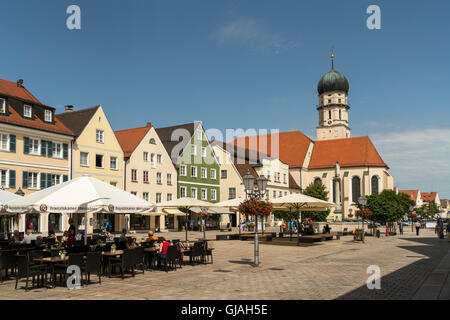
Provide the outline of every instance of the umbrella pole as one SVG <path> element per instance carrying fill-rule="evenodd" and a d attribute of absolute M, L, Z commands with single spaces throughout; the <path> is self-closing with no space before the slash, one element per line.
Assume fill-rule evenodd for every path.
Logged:
<path fill-rule="evenodd" d="M 186 221 L 185 225 L 186 239 L 186 243 L 188 240 L 188 215 L 186 212 Z"/>
<path fill-rule="evenodd" d="M 85 215 L 85 225 L 84 240 L 84 244 L 87 245 L 87 239 L 88 223 L 88 212 L 86 212 Z"/>
<path fill-rule="evenodd" d="M 241 235 L 241 226 L 242 228 L 241 221 L 241 214 L 239 211 L 239 235 Z"/>

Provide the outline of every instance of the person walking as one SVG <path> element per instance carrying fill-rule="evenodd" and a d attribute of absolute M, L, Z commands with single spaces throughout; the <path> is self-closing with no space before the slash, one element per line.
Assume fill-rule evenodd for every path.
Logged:
<path fill-rule="evenodd" d="M 416 235 L 419 236 L 420 226 L 421 228 L 421 223 L 418 221 L 416 221 L 415 225 L 416 231 Z"/>
<path fill-rule="evenodd" d="M 398 224 L 399 231 L 400 235 L 403 235 L 403 225 L 401 220 Z"/>

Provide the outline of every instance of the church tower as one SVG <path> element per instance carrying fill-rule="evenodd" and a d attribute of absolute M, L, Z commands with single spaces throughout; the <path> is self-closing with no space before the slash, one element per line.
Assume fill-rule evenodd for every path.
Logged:
<path fill-rule="evenodd" d="M 318 89 L 319 104 L 317 108 L 319 115 L 319 124 L 317 128 L 317 140 L 326 140 L 344 138 L 349 138 L 351 130 L 349 126 L 348 115 L 348 111 L 350 107 L 348 103 L 348 98 L 349 84 L 347 79 L 341 74 L 334 69 L 334 55 L 332 52 L 331 59 L 332 67 L 330 71 L 319 80 Z"/>

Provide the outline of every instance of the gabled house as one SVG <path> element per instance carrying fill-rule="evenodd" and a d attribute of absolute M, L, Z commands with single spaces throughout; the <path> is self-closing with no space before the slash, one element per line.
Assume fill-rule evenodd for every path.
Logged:
<path fill-rule="evenodd" d="M 426 203 L 434 202 L 439 210 L 441 207 L 441 202 L 439 196 L 437 192 L 432 192 L 426 193 L 428 192 L 422 192 L 421 195 L 422 200 L 425 204 Z"/>
<path fill-rule="evenodd" d="M 63 182 L 71 178 L 71 151 L 70 146 L 74 138 L 74 133 L 55 116 L 55 108 L 43 104 L 23 86 L 23 81 L 11 82 L 0 78 L 0 187 L 7 191 L 14 193 L 22 191 L 25 195 Z M 61 214 L 35 213 L 19 215 L 19 219 L 15 220 L 14 228 L 22 232 L 29 228 L 36 233 L 46 234 L 49 230 L 60 231 L 65 230 L 67 226 L 63 220 Z M 0 223 L 0 233 L 14 230 L 3 230 L 3 228 L 8 229 L 9 225 Z"/>
<path fill-rule="evenodd" d="M 409 195 L 412 201 L 413 200 L 415 203 L 415 208 L 419 208 L 424 204 L 420 190 L 399 190 L 399 193 L 403 193 Z"/>
<path fill-rule="evenodd" d="M 181 125 L 162 128 L 157 128 L 156 131 L 172 161 L 177 171 L 178 197 L 190 197 L 205 201 L 216 203 L 220 201 L 219 164 L 207 138 L 201 122 L 196 122 Z M 185 222 L 183 216 L 168 215 L 166 218 L 166 225 L 168 229 L 180 229 Z M 210 228 L 219 226 L 219 216 L 214 215 L 210 220 L 206 222 Z M 191 219 L 196 221 L 196 217 L 191 217 Z"/>
<path fill-rule="evenodd" d="M 115 134 L 121 146 L 124 153 L 124 189 L 129 192 L 146 200 L 154 204 L 175 199 L 177 195 L 177 172 L 168 153 L 167 152 L 154 127 L 149 123 L 144 127 L 115 131 Z M 130 219 L 130 230 L 165 230 L 165 216 L 152 213 L 147 214 L 131 214 Z"/>
<path fill-rule="evenodd" d="M 73 178 L 88 175 L 103 181 L 119 188 L 123 188 L 123 152 L 121 147 L 102 107 L 99 105 L 94 107 L 73 111 L 73 106 L 66 106 L 66 112 L 55 116 L 56 118 L 72 131 L 75 136 L 75 140 L 72 146 L 72 163 L 71 170 Z M 123 227 L 127 225 L 126 217 L 119 215 L 96 213 L 93 217 L 92 223 L 90 229 L 99 229 L 105 219 L 109 220 L 115 231 L 119 231 Z M 83 226 L 81 215 L 75 215 L 74 220 L 76 224 Z"/>

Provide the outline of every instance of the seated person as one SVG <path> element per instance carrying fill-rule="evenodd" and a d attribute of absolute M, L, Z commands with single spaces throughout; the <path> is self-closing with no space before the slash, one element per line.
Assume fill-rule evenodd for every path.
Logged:
<path fill-rule="evenodd" d="M 45 248 L 46 246 L 46 245 L 43 240 L 43 237 L 42 236 L 38 236 L 36 239 L 35 246 L 40 249 L 41 248 Z"/>
<path fill-rule="evenodd" d="M 106 233 L 110 231 L 111 229 L 111 225 L 107 219 L 105 219 L 103 224 L 102 224 L 101 228 L 104 234 L 105 233 Z"/>
<path fill-rule="evenodd" d="M 54 231 L 52 230 L 50 230 L 48 234 L 47 239 L 54 239 L 55 243 L 58 243 L 59 242 L 56 236 Z"/>
<path fill-rule="evenodd" d="M 75 231 L 72 229 L 70 229 L 66 243 L 69 246 L 73 246 L 75 243 L 76 239 L 75 235 Z"/>
<path fill-rule="evenodd" d="M 159 253 L 160 258 L 165 259 L 167 252 L 167 250 L 170 245 L 171 244 L 167 241 L 166 241 L 164 237 L 160 237 L 159 240 L 161 243 Z"/>
<path fill-rule="evenodd" d="M 126 243 L 126 248 L 129 249 L 134 249 L 138 246 L 136 242 L 136 238 L 135 237 L 131 237 L 130 239 L 129 237 Z"/>
<path fill-rule="evenodd" d="M 124 227 L 122 230 L 121 236 L 120 234 L 119 241 L 122 242 L 126 242 L 127 240 L 127 235 L 126 237 L 127 231 Z"/>
<path fill-rule="evenodd" d="M 330 234 L 331 229 L 327 223 L 326 226 L 323 227 L 323 233 L 326 234 Z"/>
<path fill-rule="evenodd" d="M 148 234 L 148 238 L 144 241 L 146 242 L 157 241 L 158 239 L 158 237 L 155 237 L 153 233 L 153 231 L 149 231 Z"/>
<path fill-rule="evenodd" d="M 9 242 L 9 243 L 13 245 L 16 244 L 22 244 L 23 242 L 24 241 L 20 239 L 20 234 L 18 230 L 15 230 L 12 237 Z"/>
<path fill-rule="evenodd" d="M 32 243 L 31 242 L 31 240 L 34 240 L 34 238 L 32 234 L 32 230 L 30 229 L 28 229 L 26 235 L 24 237 L 23 243 L 28 244 Z"/>
<path fill-rule="evenodd" d="M 66 230 L 63 234 L 62 238 L 61 239 L 61 243 L 65 243 L 68 239 L 68 233 Z"/>

